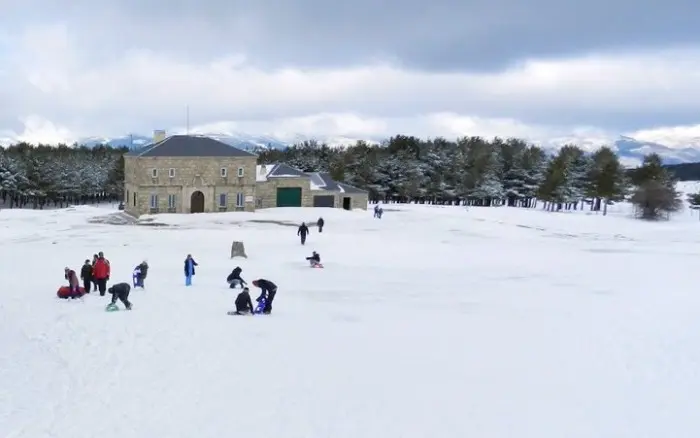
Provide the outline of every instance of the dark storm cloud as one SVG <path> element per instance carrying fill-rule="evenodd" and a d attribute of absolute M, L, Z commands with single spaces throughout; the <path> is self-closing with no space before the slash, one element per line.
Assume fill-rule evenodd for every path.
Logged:
<path fill-rule="evenodd" d="M 179 48 L 193 55 L 219 52 L 224 48 L 246 51 L 255 61 L 264 65 L 343 66 L 384 58 L 392 59 L 407 67 L 430 70 L 491 70 L 532 57 L 563 57 L 591 51 L 625 50 L 697 43 L 700 39 L 700 28 L 696 21 L 700 7 L 698 1 L 676 0 L 643 2 L 628 0 L 591 0 L 585 1 L 521 0 L 435 0 L 426 2 L 389 0 L 378 1 L 278 0 L 210 1 L 180 0 L 115 0 L 111 2 L 95 0 L 91 2 L 75 1 L 62 13 L 87 20 L 97 20 L 105 31 L 110 30 L 124 43 L 151 45 L 158 49 Z M 168 23 L 165 30 L 158 25 Z"/>

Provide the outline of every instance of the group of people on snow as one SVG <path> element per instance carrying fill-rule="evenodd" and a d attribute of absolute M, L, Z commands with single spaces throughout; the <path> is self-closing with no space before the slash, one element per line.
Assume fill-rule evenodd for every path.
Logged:
<path fill-rule="evenodd" d="M 80 271 L 80 279 L 74 270 L 66 266 L 64 270 L 64 278 L 68 281 L 69 293 L 68 297 L 73 298 L 77 298 L 83 295 L 83 293 L 90 293 L 92 289 L 99 292 L 100 296 L 104 296 L 107 293 L 112 294 L 111 305 L 116 305 L 117 300 L 121 301 L 129 311 L 133 307 L 128 299 L 132 286 L 124 282 L 115 284 L 108 288 L 106 283 L 110 280 L 111 270 L 111 266 L 109 260 L 105 258 L 103 252 L 100 252 L 94 255 L 92 261 L 87 258 Z M 144 282 L 147 276 L 149 267 L 147 261 L 143 260 L 134 270 L 134 287 L 145 287 Z M 80 280 L 82 280 L 82 292 Z"/>
<path fill-rule="evenodd" d="M 236 311 L 234 313 L 239 315 L 256 314 L 254 313 L 270 314 L 272 310 L 272 303 L 277 292 L 277 285 L 269 280 L 263 279 L 259 279 L 252 281 L 252 285 L 261 289 L 261 293 L 256 300 L 258 307 L 257 309 L 253 306 L 250 291 L 245 280 L 241 277 L 242 269 L 239 265 L 228 275 L 227 279 L 230 289 L 234 289 L 238 286 L 241 286 L 242 290 L 237 296 L 235 302 Z"/>

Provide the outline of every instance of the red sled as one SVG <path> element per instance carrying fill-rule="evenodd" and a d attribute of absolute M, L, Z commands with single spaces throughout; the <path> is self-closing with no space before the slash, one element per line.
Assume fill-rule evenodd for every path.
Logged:
<path fill-rule="evenodd" d="M 57 292 L 57 296 L 62 299 L 79 298 L 85 295 L 85 290 L 83 287 L 79 287 L 77 293 L 71 291 L 70 286 L 61 286 Z"/>
<path fill-rule="evenodd" d="M 316 264 L 310 265 L 311 268 L 324 268 L 324 266 L 322 264 L 318 263 Z"/>

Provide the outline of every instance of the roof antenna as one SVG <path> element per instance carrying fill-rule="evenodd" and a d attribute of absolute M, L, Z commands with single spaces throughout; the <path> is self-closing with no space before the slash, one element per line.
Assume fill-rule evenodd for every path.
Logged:
<path fill-rule="evenodd" d="M 186 134 L 189 135 L 190 129 L 190 116 L 189 105 L 187 105 L 186 110 Z"/>

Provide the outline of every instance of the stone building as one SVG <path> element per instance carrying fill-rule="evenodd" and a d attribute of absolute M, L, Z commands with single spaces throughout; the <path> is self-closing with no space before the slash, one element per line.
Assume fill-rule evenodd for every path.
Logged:
<path fill-rule="evenodd" d="M 164 213 L 185 213 L 239 211 L 253 211 L 260 208 L 285 207 L 331 207 L 348 209 L 367 209 L 368 193 L 352 186 L 334 181 L 326 173 L 304 173 L 285 164 L 256 165 L 257 156 L 211 138 L 199 136 L 177 135 L 167 137 L 161 132 L 160 137 L 154 137 L 154 142 L 139 150 L 129 152 L 125 156 L 125 211 L 133 215 Z"/>

